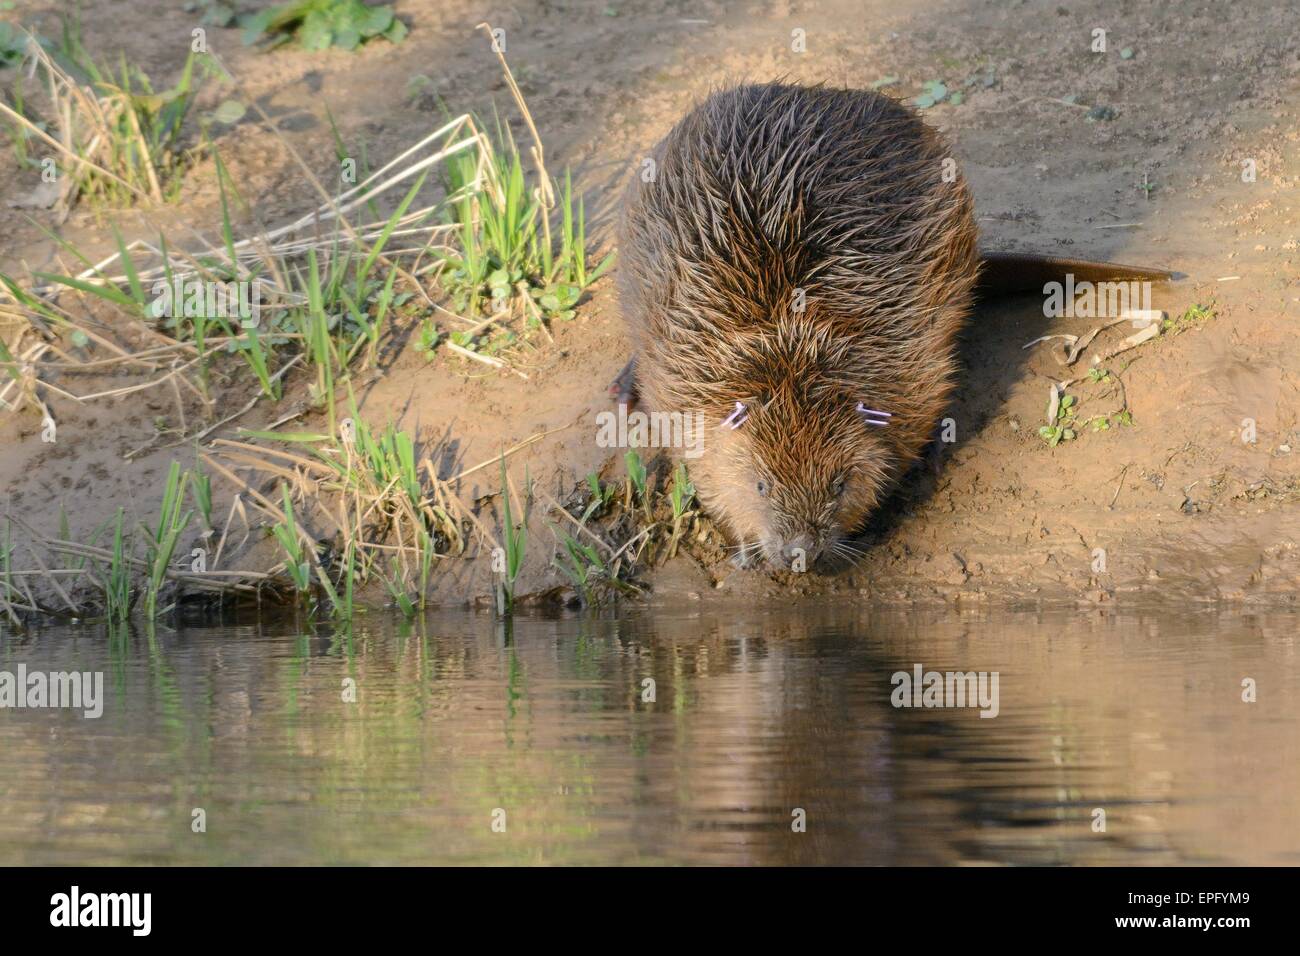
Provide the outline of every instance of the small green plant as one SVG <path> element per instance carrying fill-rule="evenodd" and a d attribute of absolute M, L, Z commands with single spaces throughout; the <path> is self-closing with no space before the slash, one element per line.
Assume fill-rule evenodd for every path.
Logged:
<path fill-rule="evenodd" d="M 330 602 L 331 615 L 338 622 L 350 622 L 354 614 L 354 586 L 357 575 L 356 551 L 353 543 L 349 542 L 345 549 L 345 557 L 340 573 L 340 581 L 343 585 L 341 594 L 335 583 L 331 581 L 322 564 L 316 563 L 317 577 Z"/>
<path fill-rule="evenodd" d="M 265 41 L 268 48 L 295 40 L 303 48 L 309 50 L 324 50 L 333 47 L 352 50 L 373 39 L 381 37 L 395 43 L 401 42 L 407 34 L 407 27 L 395 15 L 390 5 L 368 6 L 360 0 L 292 0 L 240 18 L 244 44 L 249 45 Z"/>
<path fill-rule="evenodd" d="M 436 552 L 436 543 L 432 534 L 424 527 L 418 530 L 419 567 L 418 588 L 418 601 L 421 608 L 425 607 L 427 599 L 428 589 Z"/>
<path fill-rule="evenodd" d="M 593 546 L 578 541 L 566 533 L 561 535 L 564 548 L 563 563 L 556 562 L 556 565 L 569 579 L 584 605 L 598 604 L 598 593 L 594 587 L 598 576 L 609 577 L 608 569 Z"/>
<path fill-rule="evenodd" d="M 212 492 L 210 476 L 200 468 L 196 466 L 191 478 L 191 493 L 194 504 L 203 522 L 205 532 L 213 531 L 212 516 Z"/>
<path fill-rule="evenodd" d="M 262 394 L 278 403 L 281 393 L 280 381 L 272 377 L 268 359 L 274 352 L 266 345 L 256 329 L 249 328 L 241 341 L 237 343 L 237 349 L 257 378 Z"/>
<path fill-rule="evenodd" d="M 167 478 L 157 526 L 147 529 L 146 546 L 147 551 L 146 564 L 148 575 L 145 603 L 147 617 L 151 620 L 158 616 L 158 601 L 179 537 L 189 523 L 193 511 L 181 514 L 189 472 L 182 474 L 179 464 L 173 460 Z"/>
<path fill-rule="evenodd" d="M 130 568 L 123 532 L 124 512 L 120 506 L 117 511 L 110 563 L 102 584 L 105 614 L 110 622 L 124 623 L 129 615 L 132 602 L 132 590 Z"/>
<path fill-rule="evenodd" d="M 1199 327 L 1216 315 L 1215 304 L 1212 302 L 1207 305 L 1195 304 L 1189 307 L 1179 316 L 1167 319 L 1162 324 L 1162 332 L 1171 332 L 1177 334 L 1190 329 Z"/>
<path fill-rule="evenodd" d="M 401 567 L 397 558 L 393 557 L 390 561 L 391 575 L 384 575 L 384 583 L 395 604 L 408 620 L 414 617 L 416 611 L 416 607 L 407 590 L 402 584 L 403 576 Z"/>
<path fill-rule="evenodd" d="M 679 540 L 684 530 L 683 526 L 695 494 L 695 488 L 690 479 L 684 462 L 678 461 L 673 476 L 673 483 L 669 493 L 669 499 L 672 509 L 672 532 L 669 545 L 668 557 L 675 556 Z"/>
<path fill-rule="evenodd" d="M 282 501 L 282 517 L 271 529 L 274 536 L 279 543 L 286 556 L 286 572 L 298 593 L 305 593 L 310 587 L 312 574 L 310 560 L 298 531 L 293 505 L 287 484 L 281 483 Z"/>
<path fill-rule="evenodd" d="M 625 504 L 630 510 L 632 506 L 634 495 L 640 502 L 647 520 L 652 519 L 652 506 L 651 497 L 648 491 L 648 479 L 646 467 L 635 449 L 629 449 L 625 456 L 625 463 L 627 474 L 627 483 L 625 487 Z"/>
<path fill-rule="evenodd" d="M 936 79 L 927 81 L 923 84 L 923 92 L 914 98 L 912 102 L 918 109 L 926 109 L 946 101 L 955 106 L 961 104 L 964 100 L 964 93 L 960 91 L 950 91 L 949 87 L 941 80 Z M 887 77 L 886 80 L 897 80 L 893 77 Z"/>
<path fill-rule="evenodd" d="M 338 358 L 330 328 L 330 320 L 325 311 L 321 276 L 315 248 L 308 251 L 307 278 L 308 309 L 301 314 L 302 333 L 310 363 L 315 367 L 317 374 L 315 399 L 327 408 L 330 435 L 336 433 L 336 415 L 334 395 L 334 376 Z"/>
<path fill-rule="evenodd" d="M 503 455 L 501 459 L 501 483 L 503 502 L 503 528 L 505 560 L 504 578 L 501 585 L 502 591 L 502 609 L 507 612 L 513 609 L 515 583 L 523 563 L 527 540 L 527 529 L 526 522 L 516 523 L 508 479 Z"/>
<path fill-rule="evenodd" d="M 586 478 L 587 484 L 591 494 L 591 499 L 581 519 L 583 525 L 592 515 L 604 510 L 618 493 L 615 485 L 603 485 L 595 472 L 590 472 Z"/>
<path fill-rule="evenodd" d="M 427 360 L 432 360 L 437 346 L 441 340 L 441 334 L 432 320 L 426 319 L 422 324 L 414 347 L 416 351 L 424 355 Z"/>
<path fill-rule="evenodd" d="M 1076 402 L 1074 396 L 1064 395 L 1060 400 L 1057 411 L 1055 423 L 1040 427 L 1039 432 L 1040 437 L 1051 447 L 1056 447 L 1060 442 L 1072 440 L 1077 437 L 1074 427 L 1075 422 L 1073 412 Z"/>
<path fill-rule="evenodd" d="M 20 168 L 39 167 L 39 162 L 31 156 L 28 144 L 30 140 L 38 138 L 36 134 L 48 132 L 48 123 L 30 116 L 26 102 L 23 75 L 20 71 L 14 78 L 11 90 L 12 109 L 16 115 L 27 122 L 6 122 L 5 126 L 9 134 L 15 158 Z"/>

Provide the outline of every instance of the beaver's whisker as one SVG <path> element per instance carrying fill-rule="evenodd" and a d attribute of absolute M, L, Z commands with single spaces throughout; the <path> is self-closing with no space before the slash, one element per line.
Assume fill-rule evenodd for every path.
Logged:
<path fill-rule="evenodd" d="M 838 541 L 830 543 L 829 550 L 834 557 L 844 560 L 852 566 L 858 563 L 866 556 L 866 548 L 858 546 L 848 541 Z"/>

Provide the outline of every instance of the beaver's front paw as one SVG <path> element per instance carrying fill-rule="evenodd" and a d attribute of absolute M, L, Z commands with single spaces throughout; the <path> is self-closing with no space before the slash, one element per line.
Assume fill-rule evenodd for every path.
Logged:
<path fill-rule="evenodd" d="M 630 409 L 634 407 L 639 397 L 636 380 L 636 359 L 634 355 L 611 383 L 608 390 L 616 405 L 625 405 Z"/>

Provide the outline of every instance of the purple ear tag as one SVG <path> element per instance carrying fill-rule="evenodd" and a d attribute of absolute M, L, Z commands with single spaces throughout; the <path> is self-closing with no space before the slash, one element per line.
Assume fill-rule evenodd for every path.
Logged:
<path fill-rule="evenodd" d="M 737 401 L 733 412 L 722 421 L 721 425 L 734 430 L 738 428 L 747 420 L 748 414 L 747 406 L 742 403 Z"/>
<path fill-rule="evenodd" d="M 885 426 L 889 424 L 892 417 L 892 413 L 877 411 L 865 408 L 864 404 L 859 402 L 856 407 L 855 411 L 869 424 L 879 426 Z"/>

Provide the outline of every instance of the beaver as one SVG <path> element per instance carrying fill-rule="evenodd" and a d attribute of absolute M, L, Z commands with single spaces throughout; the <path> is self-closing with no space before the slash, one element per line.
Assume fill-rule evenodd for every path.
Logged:
<path fill-rule="evenodd" d="M 852 556 L 849 540 L 929 445 L 956 385 L 958 337 L 972 309 L 982 267 L 972 195 L 942 139 L 907 106 L 879 92 L 769 83 L 742 85 L 715 92 L 679 121 L 653 151 L 652 175 L 635 178 L 624 197 L 617 284 L 633 357 L 610 391 L 658 410 L 683 413 L 704 423 L 703 453 L 690 467 L 703 508 L 729 532 L 743 566 L 762 556 L 775 567 L 810 566 L 822 555 Z M 1007 256 L 990 271 L 1006 284 L 1060 265 L 1042 258 Z"/>

